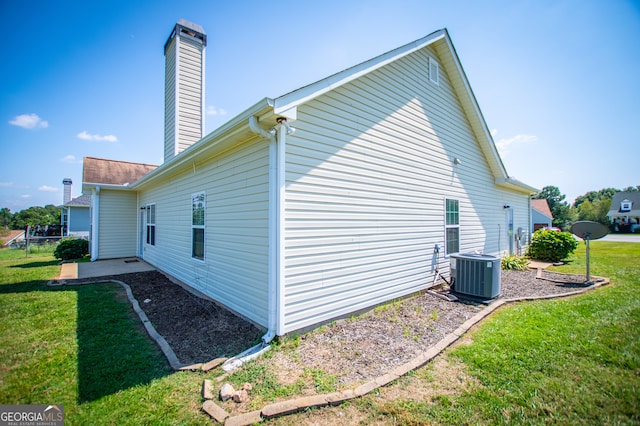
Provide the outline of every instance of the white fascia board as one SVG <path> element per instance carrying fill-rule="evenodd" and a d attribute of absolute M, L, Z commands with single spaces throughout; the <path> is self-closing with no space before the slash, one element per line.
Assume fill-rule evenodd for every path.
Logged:
<path fill-rule="evenodd" d="M 347 69 L 311 84 L 279 97 L 275 98 L 274 113 L 283 115 L 297 106 L 345 84 L 359 77 L 367 74 L 406 55 L 414 52 L 446 36 L 446 30 L 441 29 L 420 39 Z"/>
<path fill-rule="evenodd" d="M 266 110 L 273 107 L 274 103 L 272 99 L 268 98 L 264 98 L 252 106 L 207 135 L 203 138 L 168 161 L 146 174 L 128 187 L 136 190 L 147 183 L 162 176 L 172 172 L 186 163 L 190 163 L 196 159 L 199 154 L 206 150 L 216 149 L 223 141 L 237 133 L 241 130 L 249 127 L 249 118 L 256 115 L 266 117 L 268 114 Z"/>
<path fill-rule="evenodd" d="M 95 183 L 87 182 L 83 182 L 82 187 L 83 191 L 89 191 L 97 187 L 108 190 L 130 190 L 131 186 L 128 184 L 121 185 L 111 184 Z M 73 207 L 80 207 L 78 206 L 70 206 Z"/>
<path fill-rule="evenodd" d="M 495 178 L 495 184 L 499 186 L 514 190 L 519 192 L 528 194 L 532 195 L 537 193 L 541 191 L 540 190 L 515 179 L 508 177 L 504 178 Z"/>

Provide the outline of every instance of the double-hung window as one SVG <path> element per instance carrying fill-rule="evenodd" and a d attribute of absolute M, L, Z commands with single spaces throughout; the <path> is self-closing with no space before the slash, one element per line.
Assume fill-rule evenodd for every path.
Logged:
<path fill-rule="evenodd" d="M 459 221 L 459 201 L 454 199 L 445 199 L 445 233 L 446 237 L 445 242 L 445 254 L 451 254 L 458 253 L 460 244 Z"/>
<path fill-rule="evenodd" d="M 151 245 L 155 245 L 156 225 L 156 204 L 147 204 L 146 207 L 146 244 Z"/>
<path fill-rule="evenodd" d="M 205 196 L 205 192 L 201 192 L 192 195 L 192 258 L 200 260 L 204 260 L 205 256 L 204 248 L 205 246 L 205 217 L 206 213 Z"/>

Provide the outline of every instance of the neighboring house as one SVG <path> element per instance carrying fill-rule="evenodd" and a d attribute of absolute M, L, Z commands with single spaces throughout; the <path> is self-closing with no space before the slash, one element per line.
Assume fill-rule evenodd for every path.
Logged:
<path fill-rule="evenodd" d="M 12 247 L 19 246 L 23 244 L 25 239 L 25 230 L 9 230 L 7 234 L 8 235 L 0 236 L 0 247 L 4 248 L 8 247 Z"/>
<path fill-rule="evenodd" d="M 607 215 L 614 227 L 614 232 L 640 232 L 640 192 L 636 191 L 630 191 L 628 192 L 619 192 L 615 194 L 612 199 L 610 209 Z"/>
<path fill-rule="evenodd" d="M 100 258 L 112 258 L 138 256 L 138 252 L 136 248 L 138 228 L 137 218 L 138 204 L 136 192 L 128 190 L 129 184 L 139 179 L 157 167 L 153 165 L 88 157 L 83 158 L 83 192 L 90 188 L 91 194 L 91 221 L 90 248 L 91 260 L 96 260 L 100 252 Z"/>
<path fill-rule="evenodd" d="M 65 237 L 89 238 L 91 220 L 90 215 L 91 195 L 87 194 L 72 199 L 64 204 L 63 203 L 61 216 L 62 224 L 62 236 Z"/>
<path fill-rule="evenodd" d="M 325 322 L 432 286 L 436 271 L 449 271 L 449 254 L 476 251 L 494 255 L 516 251 L 515 229 L 531 230 L 531 195 L 538 191 L 508 176 L 446 29 L 442 30 L 305 87 L 276 98 L 264 98 L 210 134 L 202 137 L 203 50 L 207 39 L 201 27 L 180 20 L 166 44 L 165 163 L 138 179 L 110 181 L 110 171 L 99 177 L 89 177 L 95 167 L 103 167 L 94 159 L 85 159 L 83 192 L 92 194 L 93 235 L 91 243 L 93 260 L 135 255 L 267 329 L 264 340 Z"/>
<path fill-rule="evenodd" d="M 548 203 L 547 199 L 532 199 L 532 221 L 533 225 L 532 232 L 545 227 L 552 227 L 553 216 Z"/>

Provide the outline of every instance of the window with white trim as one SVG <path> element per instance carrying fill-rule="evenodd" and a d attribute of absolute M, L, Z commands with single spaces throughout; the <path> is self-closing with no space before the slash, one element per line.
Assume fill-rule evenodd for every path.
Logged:
<path fill-rule="evenodd" d="M 622 201 L 620 207 L 620 212 L 629 212 L 631 211 L 632 203 L 628 200 L 626 199 Z"/>
<path fill-rule="evenodd" d="M 156 204 L 148 204 L 145 209 L 146 211 L 146 244 L 151 245 L 155 245 L 156 225 Z"/>
<path fill-rule="evenodd" d="M 192 195 L 192 257 L 199 260 L 204 260 L 205 256 L 204 248 L 205 246 L 205 215 L 206 211 L 205 198 L 205 192 L 201 192 Z"/>
<path fill-rule="evenodd" d="M 460 244 L 459 223 L 459 201 L 455 199 L 445 199 L 445 254 L 451 254 L 458 253 Z"/>
<path fill-rule="evenodd" d="M 431 57 L 429 57 L 429 80 L 433 83 L 438 85 L 439 83 L 439 64 Z"/>

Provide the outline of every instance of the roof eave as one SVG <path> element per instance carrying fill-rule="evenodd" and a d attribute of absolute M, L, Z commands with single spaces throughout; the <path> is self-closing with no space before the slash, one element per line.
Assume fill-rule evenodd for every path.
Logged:
<path fill-rule="evenodd" d="M 224 142 L 236 135 L 242 130 L 249 127 L 249 117 L 256 116 L 265 119 L 268 115 L 269 110 L 273 111 L 274 100 L 270 98 L 264 98 L 258 102 L 210 133 L 187 149 L 134 182 L 129 187 L 134 190 L 139 190 L 151 181 L 173 172 L 181 167 L 186 163 L 190 163 L 205 152 L 219 151 L 224 149 Z"/>
<path fill-rule="evenodd" d="M 533 195 L 539 192 L 539 189 L 528 185 L 515 179 L 508 177 L 504 178 L 495 178 L 495 185 L 499 186 L 513 190 L 519 192 L 528 194 Z"/>
<path fill-rule="evenodd" d="M 446 29 L 441 29 L 430 34 L 422 38 L 388 52 L 354 66 L 274 99 L 274 110 L 276 114 L 281 114 L 286 115 L 286 112 L 327 92 L 343 85 L 361 76 L 369 73 L 383 66 L 420 49 L 441 39 L 446 36 Z"/>

